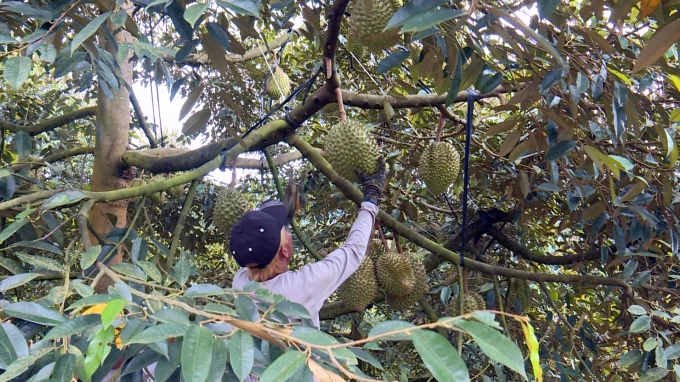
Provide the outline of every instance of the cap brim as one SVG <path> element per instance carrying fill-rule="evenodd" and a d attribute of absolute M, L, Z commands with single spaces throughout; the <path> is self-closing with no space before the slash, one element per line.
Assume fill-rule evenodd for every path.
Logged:
<path fill-rule="evenodd" d="M 286 207 L 282 204 L 277 204 L 275 205 L 268 206 L 260 209 L 260 211 L 266 213 L 274 218 L 283 228 L 287 223 L 287 211 Z"/>

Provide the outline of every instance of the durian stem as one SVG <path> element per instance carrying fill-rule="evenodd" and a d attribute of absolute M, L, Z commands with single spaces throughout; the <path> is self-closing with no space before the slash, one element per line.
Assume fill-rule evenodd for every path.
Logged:
<path fill-rule="evenodd" d="M 403 255 L 403 249 L 399 240 L 399 238 L 398 234 L 394 233 L 393 234 L 395 243 L 397 250 L 399 254 Z"/>
<path fill-rule="evenodd" d="M 229 188 L 234 188 L 236 184 L 236 176 L 237 162 L 237 158 L 235 158 L 232 165 L 232 174 L 231 184 L 230 182 Z"/>
<path fill-rule="evenodd" d="M 339 117 L 341 121 L 345 121 L 346 119 L 346 113 L 345 113 L 343 101 L 342 96 L 341 90 L 339 87 L 335 89 L 335 93 L 337 98 L 339 114 Z"/>
<path fill-rule="evenodd" d="M 380 221 L 376 219 L 375 223 L 375 227 L 378 232 L 380 238 L 383 246 L 386 251 L 388 248 L 388 244 L 381 227 Z"/>
<path fill-rule="evenodd" d="M 266 159 L 270 169 L 280 201 L 284 199 L 284 192 L 282 184 L 275 164 L 273 158 L 268 149 L 262 150 L 264 151 Z M 322 260 L 323 258 L 314 248 L 301 231 L 296 223 L 296 220 L 294 218 L 290 221 L 294 232 L 303 245 L 312 256 L 318 260 Z"/>
<path fill-rule="evenodd" d="M 446 118 L 444 114 L 440 112 L 440 116 L 438 126 L 436 132 L 435 140 L 436 142 L 440 142 L 441 140 L 441 134 L 443 127 L 445 123 Z"/>

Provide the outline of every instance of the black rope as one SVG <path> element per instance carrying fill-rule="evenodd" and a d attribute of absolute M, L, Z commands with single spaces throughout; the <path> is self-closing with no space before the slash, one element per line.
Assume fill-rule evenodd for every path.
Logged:
<path fill-rule="evenodd" d="M 460 258 L 460 265 L 464 267 L 465 239 L 465 233 L 467 222 L 467 209 L 468 205 L 467 201 L 468 197 L 469 170 L 470 143 L 472 131 L 472 125 L 474 109 L 474 104 L 479 98 L 479 94 L 469 88 L 467 90 L 467 110 L 466 133 L 466 140 L 464 158 L 464 165 L 463 170 L 464 180 L 462 204 L 461 242 L 462 244 L 462 248 Z"/>
<path fill-rule="evenodd" d="M 227 148 L 223 148 L 221 152 L 222 161 L 219 167 L 219 168 L 222 172 L 226 171 L 227 167 L 226 166 L 226 158 Z"/>
<path fill-rule="evenodd" d="M 244 139 L 254 130 L 262 125 L 274 114 L 279 111 L 282 107 L 286 106 L 289 102 L 305 88 L 311 89 L 314 82 L 318 76 L 322 71 L 323 67 L 321 65 L 315 74 L 296 89 L 282 102 L 249 128 L 240 138 Z M 222 163 L 219 168 L 224 171 L 223 167 L 226 166 L 226 152 L 238 144 L 238 138 L 235 141 L 222 149 Z M 286 107 L 286 122 L 290 124 L 296 128 L 301 126 L 301 123 L 293 122 L 289 115 L 290 108 Z"/>

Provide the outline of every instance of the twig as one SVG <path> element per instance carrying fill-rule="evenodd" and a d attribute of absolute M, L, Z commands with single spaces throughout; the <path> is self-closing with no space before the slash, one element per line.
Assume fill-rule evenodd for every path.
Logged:
<path fill-rule="evenodd" d="M 153 148 L 157 148 L 157 144 L 149 126 L 144 116 L 143 112 L 139 103 L 131 86 L 126 83 L 129 93 L 129 97 L 136 114 L 137 118 L 142 129 L 147 137 L 149 141 L 149 146 Z"/>
<path fill-rule="evenodd" d="M 198 180 L 193 180 L 190 186 L 181 211 L 176 223 L 176 225 L 173 234 L 173 239 L 170 246 L 169 253 L 163 266 L 165 271 L 169 272 L 173 264 L 174 255 L 177 249 L 179 242 L 179 238 L 184 227 L 184 223 L 193 202 L 195 196 L 198 183 Z"/>

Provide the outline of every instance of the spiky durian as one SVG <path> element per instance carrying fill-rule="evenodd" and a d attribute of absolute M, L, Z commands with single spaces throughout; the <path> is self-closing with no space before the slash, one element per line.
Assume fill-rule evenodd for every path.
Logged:
<path fill-rule="evenodd" d="M 431 142 L 423 151 L 419 163 L 419 171 L 420 177 L 425 183 L 428 188 L 436 195 L 445 192 L 458 176 L 460 167 L 460 155 L 453 145 L 447 142 L 439 141 L 441 142 Z"/>
<path fill-rule="evenodd" d="M 274 70 L 272 75 L 267 81 L 266 88 L 266 92 L 270 95 L 277 100 L 290 94 L 291 86 L 289 77 L 285 71 L 278 66 Z"/>
<path fill-rule="evenodd" d="M 363 310 L 373 299 L 376 295 L 378 291 L 378 286 L 374 271 L 374 263 L 370 256 L 366 256 L 358 269 L 338 288 L 337 293 L 338 297 L 346 306 L 359 311 Z"/>
<path fill-rule="evenodd" d="M 377 143 L 371 137 L 368 132 L 360 122 L 348 119 L 339 122 L 332 126 L 325 139 L 324 155 L 335 171 L 341 176 L 349 180 L 357 180 L 354 170 L 356 168 L 360 168 L 368 175 L 376 173 L 379 156 L 379 149 Z"/>
<path fill-rule="evenodd" d="M 420 260 L 413 256 L 406 256 L 410 263 L 412 272 L 411 273 L 412 280 L 410 288 L 407 290 L 406 294 L 399 296 L 391 294 L 386 294 L 386 302 L 391 308 L 398 311 L 407 309 L 413 306 L 424 294 L 427 290 L 427 276 L 425 267 Z"/>
<path fill-rule="evenodd" d="M 213 211 L 214 221 L 216 227 L 225 234 L 230 234 L 231 228 L 247 211 L 251 209 L 251 203 L 244 195 L 237 190 L 232 188 L 228 188 L 218 192 Z"/>
<path fill-rule="evenodd" d="M 450 300 L 450 304 L 448 312 L 451 316 L 458 316 L 464 314 L 473 312 L 478 310 L 482 310 L 486 309 L 486 304 L 483 297 L 477 293 L 473 292 L 468 292 L 463 295 L 463 311 L 461 314 L 459 307 L 459 303 L 457 295 Z"/>
<path fill-rule="evenodd" d="M 371 51 L 378 52 L 384 49 L 392 47 L 400 41 L 400 36 L 397 28 L 391 28 L 385 32 L 384 30 L 393 15 L 401 5 L 401 1 L 397 0 L 352 0 L 348 8 L 351 15 L 349 19 L 350 23 L 350 35 Z"/>

